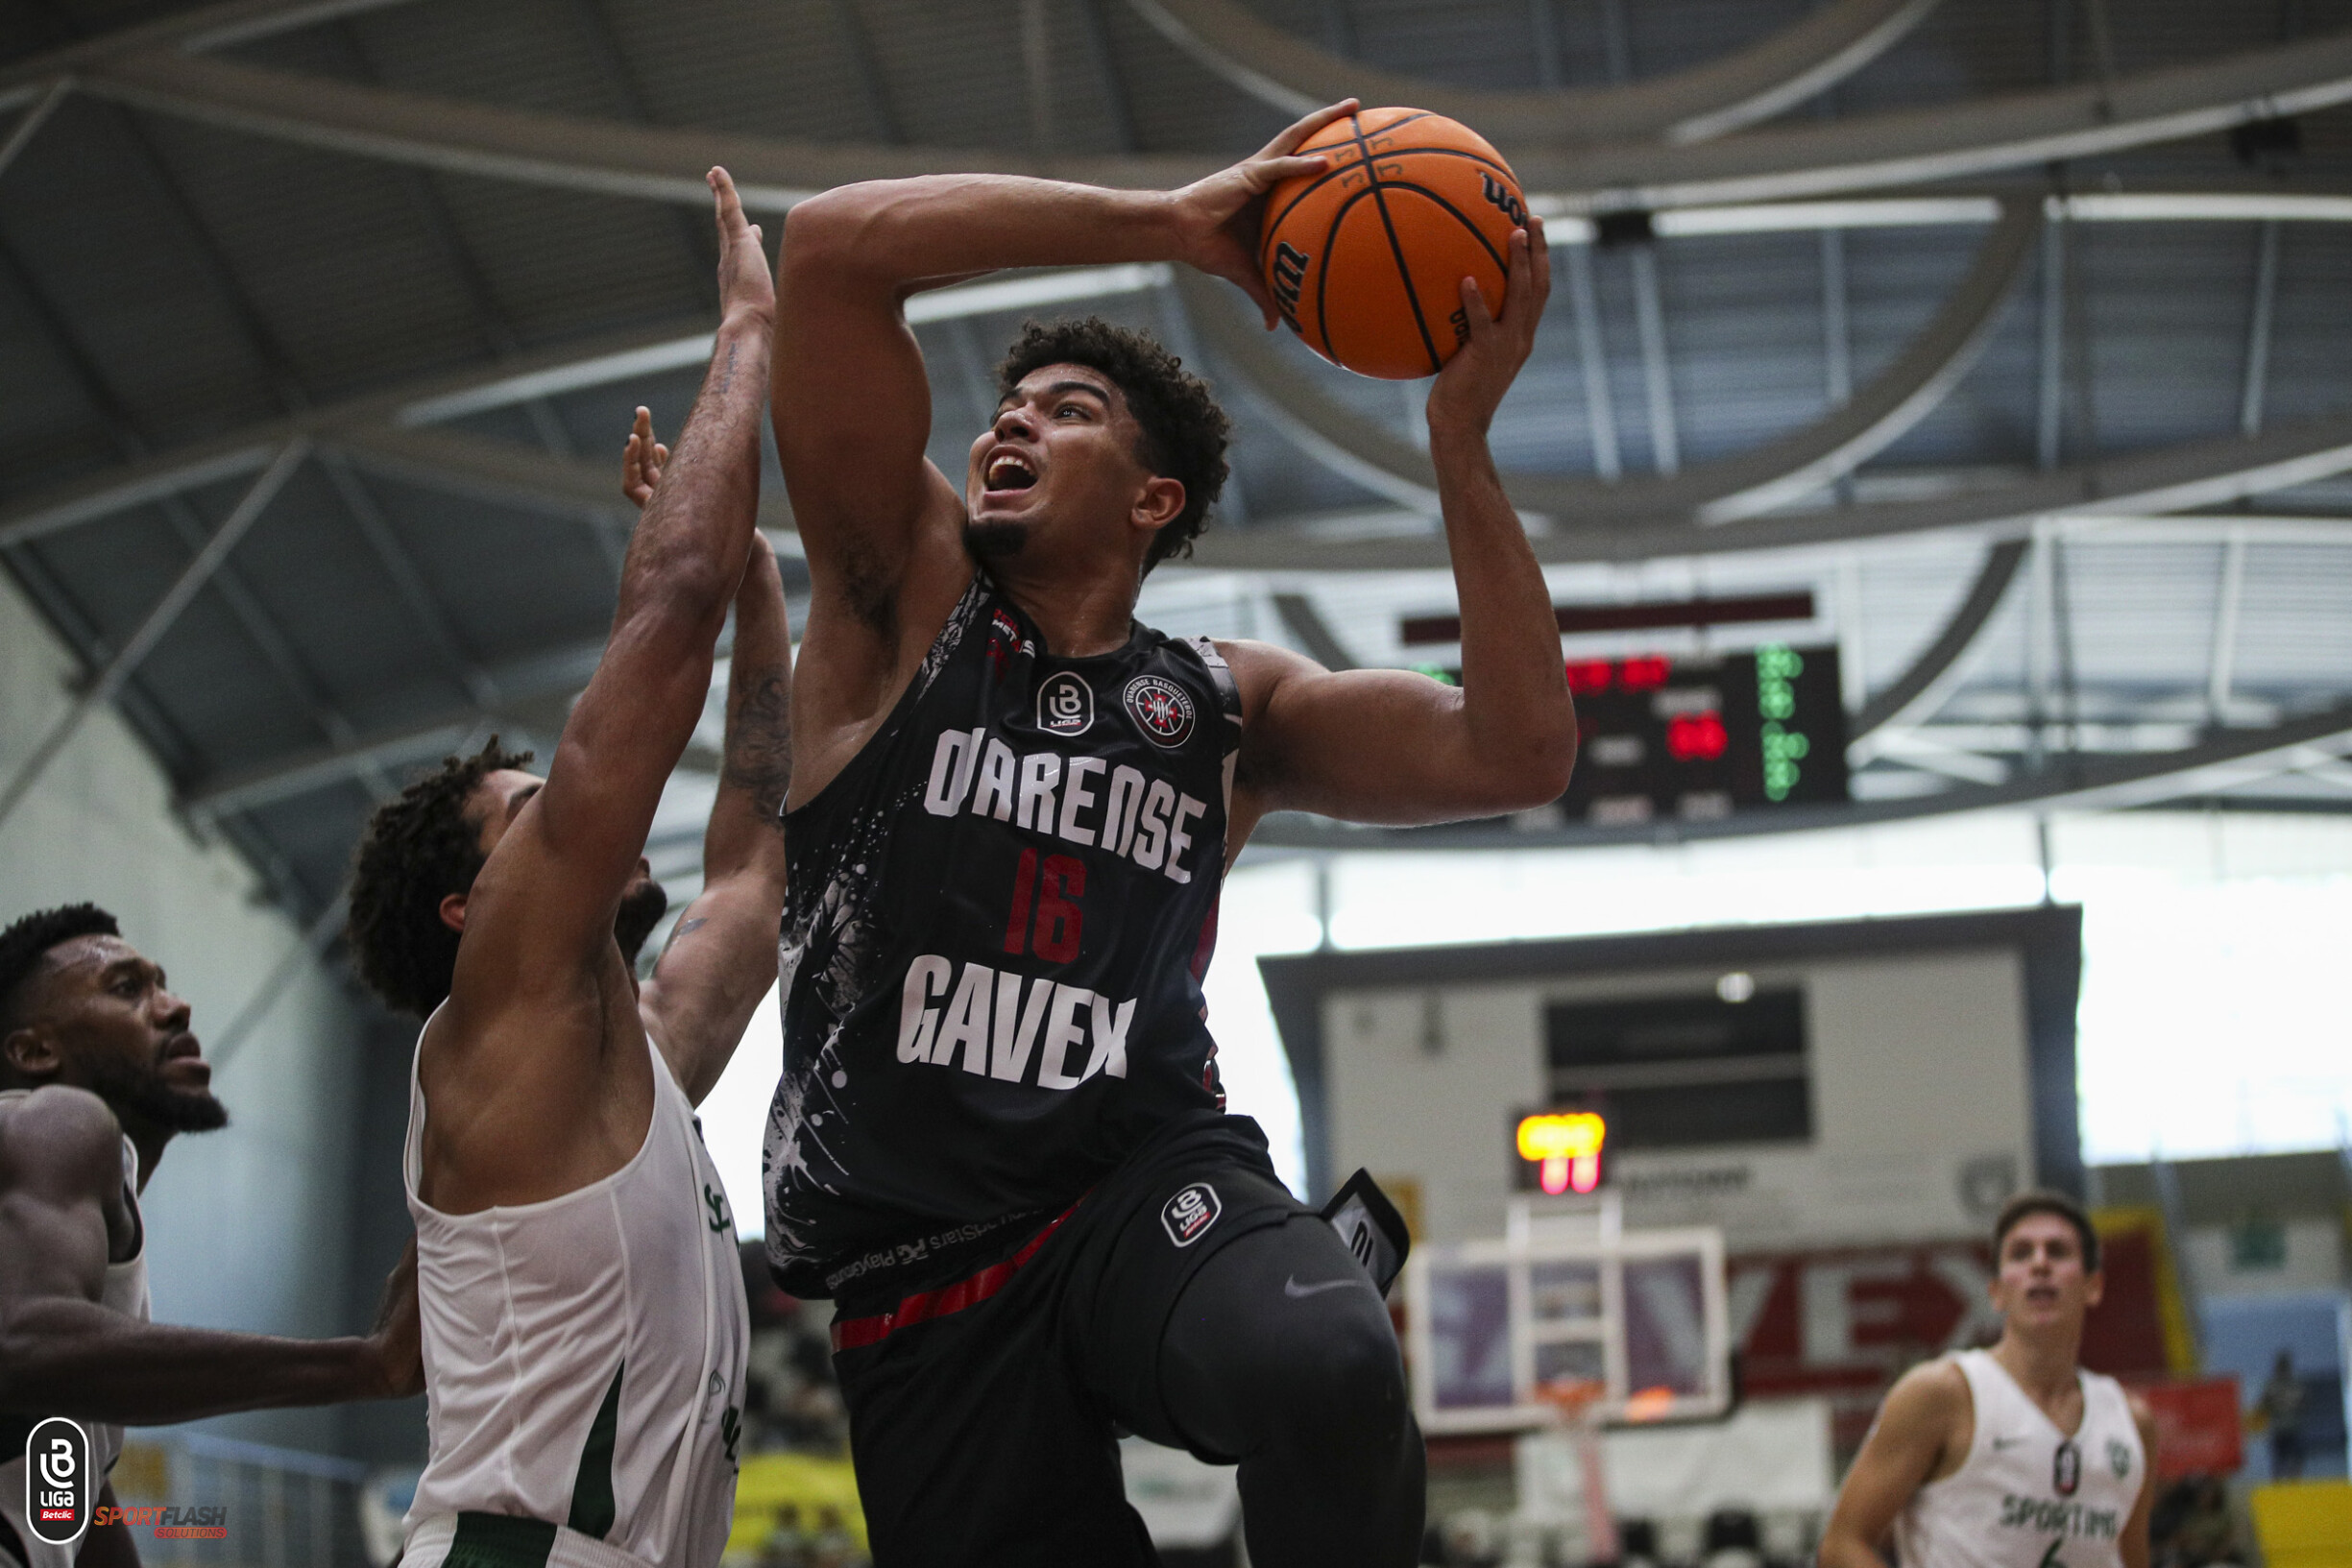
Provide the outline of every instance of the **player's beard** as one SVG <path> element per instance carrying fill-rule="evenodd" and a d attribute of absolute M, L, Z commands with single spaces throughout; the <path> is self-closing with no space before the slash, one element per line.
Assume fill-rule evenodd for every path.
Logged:
<path fill-rule="evenodd" d="M 229 1110 L 207 1090 L 175 1089 L 156 1065 L 136 1066 L 107 1058 L 91 1067 L 88 1087 L 116 1111 L 117 1117 L 139 1121 L 164 1133 L 215 1131 L 229 1123 Z"/>
<path fill-rule="evenodd" d="M 962 530 L 962 540 L 967 552 L 978 560 L 999 559 L 1017 555 L 1024 549 L 1030 533 L 1030 523 L 1022 520 L 979 522 L 967 519 Z"/>
<path fill-rule="evenodd" d="M 635 884 L 625 892 L 617 910 L 614 923 L 615 938 L 627 964 L 634 970 L 643 947 L 667 909 L 667 893 L 658 880 L 648 878 Z"/>

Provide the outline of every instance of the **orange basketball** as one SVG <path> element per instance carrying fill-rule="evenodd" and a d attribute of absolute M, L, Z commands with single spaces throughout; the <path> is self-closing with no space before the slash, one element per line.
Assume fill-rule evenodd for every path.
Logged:
<path fill-rule="evenodd" d="M 1334 161 L 1323 173 L 1288 180 L 1270 191 L 1261 232 L 1260 266 L 1285 321 L 1321 355 L 1360 374 L 1393 380 L 1434 374 L 1467 337 L 1468 326 L 1459 288 L 1463 277 L 1474 277 L 1491 312 L 1500 313 L 1505 291 L 1510 234 L 1528 220 L 1522 191 L 1507 163 L 1489 142 L 1454 120 L 1410 108 L 1363 109 L 1321 130 L 1298 150 L 1328 153 Z"/>

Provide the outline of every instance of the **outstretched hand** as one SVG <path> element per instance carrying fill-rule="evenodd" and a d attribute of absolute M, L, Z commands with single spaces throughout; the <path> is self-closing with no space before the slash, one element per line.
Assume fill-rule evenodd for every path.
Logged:
<path fill-rule="evenodd" d="M 1258 265 L 1256 254 L 1265 196 L 1275 184 L 1294 176 L 1322 172 L 1332 161 L 1324 153 L 1298 155 L 1295 151 L 1317 132 L 1358 109 L 1358 101 L 1351 98 L 1312 113 L 1282 132 L 1255 155 L 1173 194 L 1182 259 L 1200 270 L 1236 283 L 1256 302 L 1269 331 L 1279 322 L 1275 304 Z"/>
<path fill-rule="evenodd" d="M 1432 431 L 1447 424 L 1485 434 L 1500 402 L 1530 355 L 1550 290 L 1550 260 L 1540 217 L 1529 216 L 1526 228 L 1513 232 L 1504 303 L 1500 318 L 1491 315 L 1476 282 L 1466 277 L 1461 283 L 1461 296 L 1469 326 L 1468 338 L 1436 376 L 1425 409 Z"/>
<path fill-rule="evenodd" d="M 713 167 L 705 177 L 714 194 L 719 253 L 718 278 L 722 318 L 748 312 L 772 322 L 776 305 L 772 274 L 764 252 L 763 229 L 747 221 L 733 181 L 724 167 Z"/>
<path fill-rule="evenodd" d="M 722 318 L 747 314 L 772 321 L 774 311 L 774 285 L 760 226 L 748 223 L 731 178 L 723 167 L 713 167 L 705 177 L 714 194 L 719 253 L 718 275 Z M 641 509 L 648 502 L 671 451 L 654 439 L 649 411 L 642 405 L 636 409 L 634 426 L 624 448 L 620 490 L 626 498 Z"/>
<path fill-rule="evenodd" d="M 621 475 L 621 490 L 624 497 L 642 510 L 649 499 L 660 479 L 671 450 L 655 440 L 649 410 L 642 405 L 636 409 L 634 426 L 625 444 Z"/>

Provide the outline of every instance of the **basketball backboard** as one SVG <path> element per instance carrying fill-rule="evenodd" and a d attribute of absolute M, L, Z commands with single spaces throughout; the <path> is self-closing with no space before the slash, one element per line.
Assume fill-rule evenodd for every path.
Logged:
<path fill-rule="evenodd" d="M 1407 1349 L 1416 1407 L 1424 1431 L 1437 1434 L 1521 1430 L 1558 1423 L 1561 1408 L 1546 1390 L 1594 1381 L 1602 1387 L 1592 1411 L 1600 1420 L 1620 1422 L 1714 1417 L 1731 1408 L 1730 1339 L 1722 1235 L 1711 1227 L 1626 1231 L 1619 1221 L 1616 1195 L 1607 1192 L 1592 1199 L 1519 1199 L 1511 1203 L 1506 1236 L 1417 1248 L 1406 1268 Z"/>

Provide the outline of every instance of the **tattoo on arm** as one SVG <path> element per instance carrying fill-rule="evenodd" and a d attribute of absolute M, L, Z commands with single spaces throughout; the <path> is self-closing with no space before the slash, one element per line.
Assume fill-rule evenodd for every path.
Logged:
<path fill-rule="evenodd" d="M 763 819 L 781 831 L 783 804 L 792 776 L 788 683 L 780 673 L 764 677 L 743 698 L 728 728 L 721 784 L 748 791 Z"/>
<path fill-rule="evenodd" d="M 677 922 L 664 944 L 661 956 L 666 957 L 671 949 L 684 937 L 707 924 L 707 917 L 688 916 Z"/>

